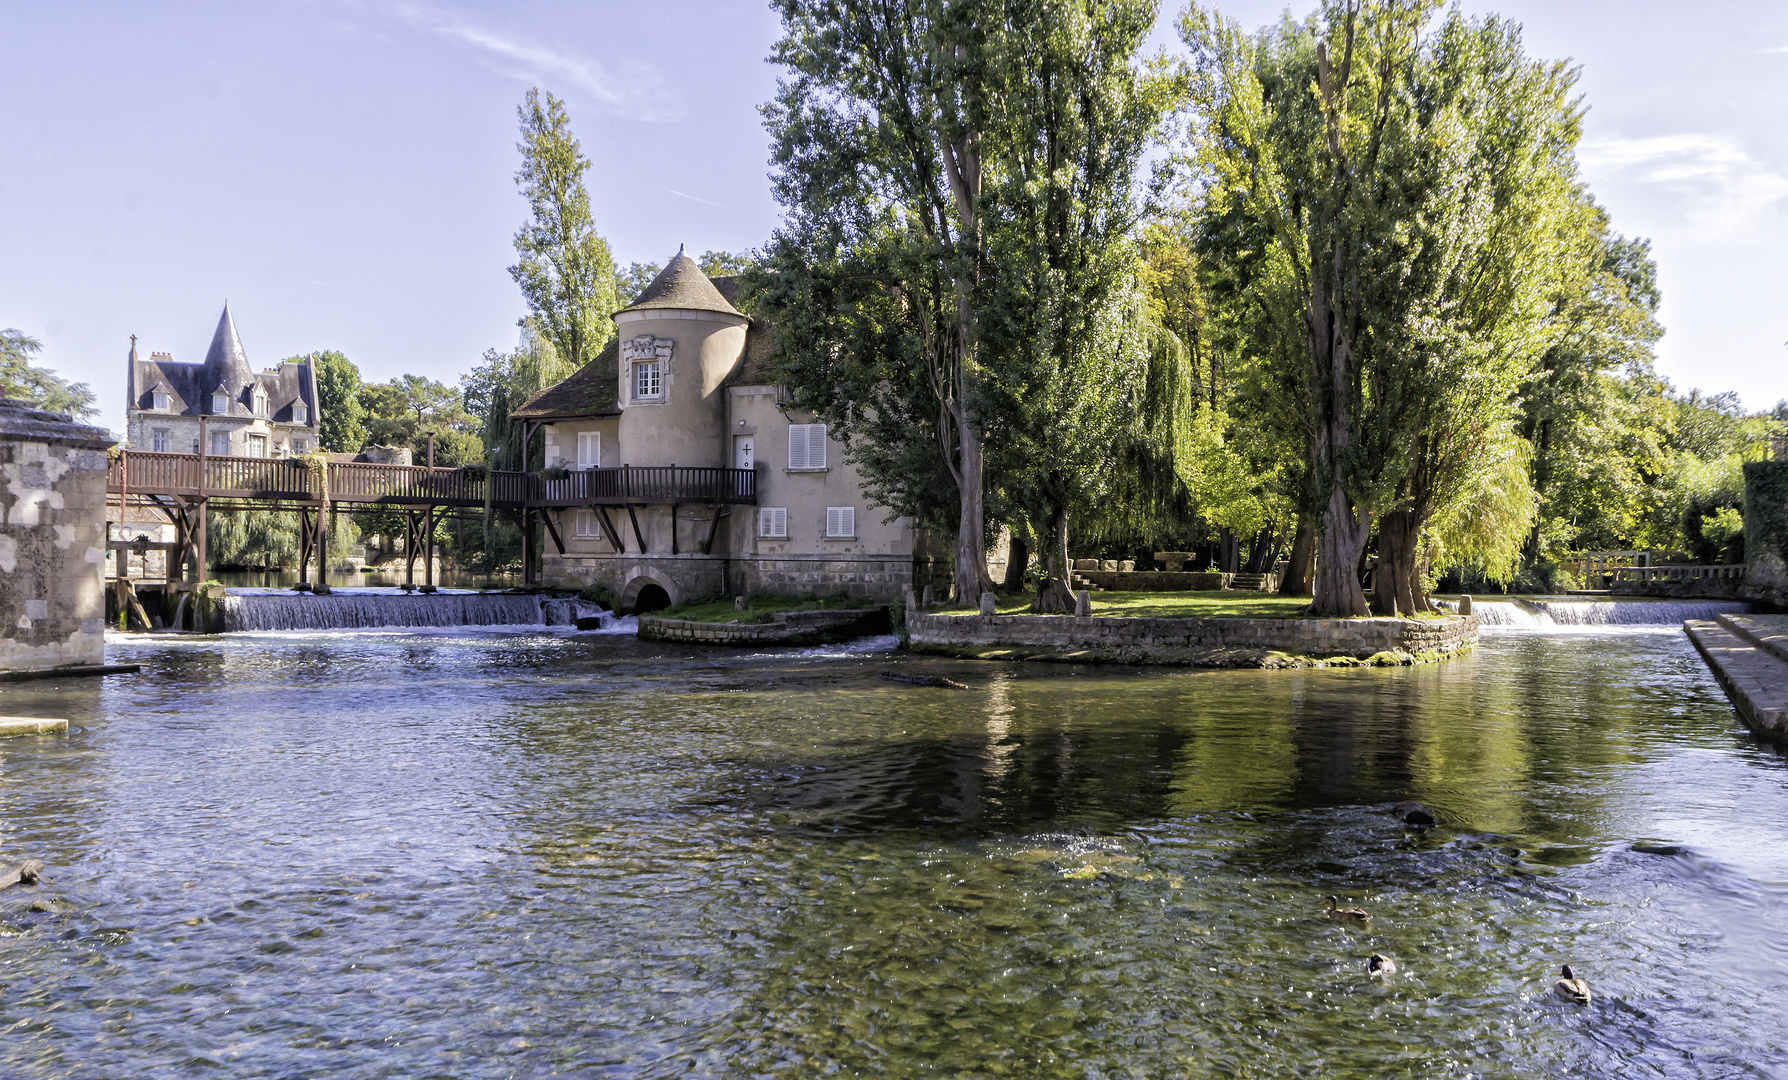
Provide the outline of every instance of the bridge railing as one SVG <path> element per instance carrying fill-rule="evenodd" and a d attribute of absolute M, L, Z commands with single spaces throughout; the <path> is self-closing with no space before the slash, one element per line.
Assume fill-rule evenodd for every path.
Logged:
<path fill-rule="evenodd" d="M 735 504 L 756 503 L 756 470 L 731 468 L 624 466 L 575 471 L 555 480 L 535 479 L 530 501 L 538 505 L 553 506 L 677 502 Z"/>
<path fill-rule="evenodd" d="M 1611 568 L 1608 572 L 1614 582 L 1676 581 L 1714 579 L 1743 579 L 1747 568 L 1742 564 L 1714 564 L 1710 565 L 1685 565 Z"/>
<path fill-rule="evenodd" d="M 453 468 L 336 461 L 328 462 L 326 487 L 307 459 L 278 459 L 125 451 L 110 463 L 107 489 L 135 494 L 199 495 L 295 501 L 329 500 L 350 503 L 472 506 L 486 503 L 507 508 L 678 502 L 688 503 L 755 504 L 757 473 L 751 469 L 663 466 L 630 466 L 574 471 L 553 480 L 527 473 L 470 471 Z"/>

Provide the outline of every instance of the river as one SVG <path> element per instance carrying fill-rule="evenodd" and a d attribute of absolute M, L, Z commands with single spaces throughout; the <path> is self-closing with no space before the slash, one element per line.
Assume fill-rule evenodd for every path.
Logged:
<path fill-rule="evenodd" d="M 9 1077 L 961 1076 L 966 1077 L 1788 1077 L 1788 763 L 1748 735 L 1680 631 L 1489 634 L 1475 655 L 1421 668 L 1291 672 L 1166 672 L 950 662 L 836 648 L 750 655 L 550 632 L 265 633 L 183 640 L 114 637 L 108 659 L 144 665 L 140 675 L 6 688 L 4 713 L 68 717 L 68 735 L 0 740 L 0 858 L 44 860 L 45 884 L 0 892 L 0 1074 Z M 1586 1008 L 1555 1002 L 1550 986 L 1567 961 L 1596 991 Z M 885 669 L 945 674 L 971 690 L 930 689 L 878 679 Z M 1319 917 L 1329 893 L 1374 914 L 1359 930 Z M 1426 802 L 1442 824 L 1414 830 L 1387 813 L 1405 797 Z M 1389 981 L 1366 975 L 1374 950 L 1401 967 Z"/>

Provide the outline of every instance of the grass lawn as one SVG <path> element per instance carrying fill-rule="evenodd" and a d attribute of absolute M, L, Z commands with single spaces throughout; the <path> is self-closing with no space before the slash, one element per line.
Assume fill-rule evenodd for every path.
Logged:
<path fill-rule="evenodd" d="M 701 622 L 724 623 L 734 622 L 745 623 L 768 622 L 770 616 L 779 612 L 817 610 L 865 610 L 874 606 L 873 600 L 858 598 L 829 598 L 751 595 L 748 600 L 749 610 L 741 613 L 735 610 L 733 597 L 699 598 L 652 613 L 658 617 Z"/>
<path fill-rule="evenodd" d="M 1126 591 L 1100 591 L 1089 594 L 1094 617 L 1235 618 L 1308 618 L 1309 599 L 1265 593 L 1225 591 L 1136 592 Z M 1028 614 L 1031 597 L 1026 595 L 1000 594 L 996 603 L 996 611 L 1003 615 Z"/>

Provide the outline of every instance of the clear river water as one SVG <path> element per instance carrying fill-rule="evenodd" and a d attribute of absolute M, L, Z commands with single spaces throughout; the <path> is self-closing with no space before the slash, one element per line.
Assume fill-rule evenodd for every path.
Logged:
<path fill-rule="evenodd" d="M 0 712 L 68 717 L 69 734 L 0 740 L 0 860 L 43 859 L 45 883 L 0 892 L 0 1076 L 11 1077 L 1657 1077 L 1788 1077 L 1788 762 L 1747 734 L 1680 630 L 1608 628 L 1487 635 L 1475 655 L 1421 668 L 1298 672 L 1144 671 L 940 661 L 857 648 L 747 654 L 559 632 L 260 633 L 180 640 L 117 636 L 109 659 L 143 664 L 140 675 L 5 687 Z M 1550 988 L 1567 961 L 1595 990 L 1588 1007 L 1558 1003 Z M 1369 927 L 1340 926 L 1319 915 L 1328 894 L 1373 913 Z M 943 674 L 971 685 L 965 692 L 888 682 L 882 670 Z M 1414 830 L 1387 812 L 1406 797 L 1424 801 L 1441 825 Z M 1389 980 L 1368 978 L 1365 959 L 1376 950 L 1400 966 Z"/>

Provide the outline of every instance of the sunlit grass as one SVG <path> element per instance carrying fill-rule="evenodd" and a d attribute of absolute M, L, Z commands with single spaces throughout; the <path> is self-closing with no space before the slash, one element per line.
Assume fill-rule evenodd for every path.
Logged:
<path fill-rule="evenodd" d="M 1096 591 L 1089 594 L 1094 617 L 1226 618 L 1314 618 L 1309 612 L 1310 600 L 1306 597 L 1280 596 L 1276 594 L 1212 590 L 1170 592 Z M 1030 613 L 1031 596 L 1024 594 L 1000 594 L 996 601 L 996 613 L 1003 615 L 1020 615 Z M 953 608 L 958 612 L 974 609 Z"/>
<path fill-rule="evenodd" d="M 815 610 L 860 610 L 874 606 L 874 601 L 864 598 L 817 598 L 810 594 L 805 596 L 784 596 L 752 595 L 748 597 L 748 611 L 737 612 L 733 596 L 697 598 L 654 613 L 658 617 L 701 622 L 749 624 L 764 621 L 779 612 Z"/>

